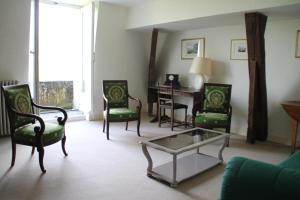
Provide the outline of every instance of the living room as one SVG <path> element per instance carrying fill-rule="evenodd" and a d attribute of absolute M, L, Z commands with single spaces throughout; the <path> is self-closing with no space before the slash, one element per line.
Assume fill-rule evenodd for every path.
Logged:
<path fill-rule="evenodd" d="M 138 1 L 134 4 L 121 4 L 128 1 L 106 1 L 99 2 L 99 11 L 95 45 L 95 63 L 92 72 L 91 109 L 88 113 L 90 121 L 67 122 L 66 128 L 67 141 L 65 146 L 69 154 L 66 160 L 61 153 L 58 144 L 45 149 L 45 165 L 48 173 L 41 175 L 36 156 L 30 157 L 30 148 L 18 146 L 15 166 L 9 170 L 11 155 L 10 139 L 6 137 L 1 140 L 1 150 L 3 159 L 1 167 L 1 187 L 0 192 L 4 199 L 94 199 L 98 198 L 111 199 L 155 199 L 219 199 L 221 184 L 225 165 L 184 182 L 175 189 L 150 179 L 146 175 L 147 162 L 142 153 L 139 141 L 166 134 L 172 133 L 169 128 L 158 128 L 157 123 L 149 123 L 151 118 L 147 115 L 147 82 L 152 28 L 159 28 L 156 58 L 156 80 L 163 84 L 166 73 L 179 74 L 181 86 L 193 87 L 194 75 L 188 73 L 192 60 L 181 59 L 181 43 L 182 39 L 205 38 L 205 56 L 213 61 L 213 71 L 209 82 L 232 84 L 231 104 L 233 108 L 231 124 L 232 137 L 229 148 L 224 149 L 225 164 L 234 156 L 242 156 L 277 164 L 288 158 L 290 152 L 291 136 L 291 120 L 280 104 L 288 100 L 299 100 L 300 96 L 299 81 L 300 59 L 294 55 L 297 44 L 296 35 L 300 27 L 300 2 L 295 0 L 283 1 L 248 1 L 244 0 L 234 1 L 174 1 L 168 0 Z M 259 12 L 268 16 L 265 34 L 266 70 L 266 77 L 268 108 L 268 122 L 269 126 L 267 142 L 258 142 L 253 145 L 245 143 L 248 125 L 249 70 L 247 60 L 231 60 L 231 42 L 235 39 L 246 39 L 245 19 L 244 13 Z M 17 80 L 21 83 L 28 83 L 29 26 L 30 22 L 30 1 L 6 0 L 0 2 L 0 64 L 1 68 L 0 80 Z M 107 141 L 102 131 L 102 113 L 103 109 L 102 88 L 102 80 L 127 80 L 130 94 L 141 99 L 143 105 L 142 110 L 141 138 L 135 134 L 135 122 L 129 123 L 129 131 L 125 131 L 122 123 L 111 123 L 111 140 Z M 188 112 L 191 116 L 192 102 L 187 97 L 180 100 L 189 104 Z M 154 152 L 161 164 L 168 156 Z M 212 151 L 208 146 L 205 151 Z"/>

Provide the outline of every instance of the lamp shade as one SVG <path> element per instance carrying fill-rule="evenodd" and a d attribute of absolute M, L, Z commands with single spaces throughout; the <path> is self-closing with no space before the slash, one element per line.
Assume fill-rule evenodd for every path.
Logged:
<path fill-rule="evenodd" d="M 196 56 L 193 60 L 192 64 L 189 71 L 190 73 L 203 75 L 208 76 L 208 77 L 212 75 L 212 61 L 210 59 Z"/>

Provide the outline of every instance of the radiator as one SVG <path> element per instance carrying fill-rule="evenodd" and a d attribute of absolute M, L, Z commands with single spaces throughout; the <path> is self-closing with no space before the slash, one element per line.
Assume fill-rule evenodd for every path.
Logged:
<path fill-rule="evenodd" d="M 6 110 L 6 108 L 4 100 L 4 95 L 2 93 L 2 88 L 0 91 L 0 136 L 3 136 L 10 135 L 10 129 L 8 116 Z M 2 86 L 13 85 L 18 84 L 18 81 L 14 80 L 0 80 L 0 87 Z"/>

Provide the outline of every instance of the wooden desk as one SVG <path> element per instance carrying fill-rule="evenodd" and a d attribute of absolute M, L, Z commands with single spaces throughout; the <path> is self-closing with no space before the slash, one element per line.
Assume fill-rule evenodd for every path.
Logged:
<path fill-rule="evenodd" d="M 179 88 L 174 90 L 174 95 L 179 96 L 184 96 L 193 98 L 193 106 L 198 102 L 200 102 L 201 95 L 201 91 L 202 90 L 193 88 L 185 87 L 181 87 Z M 148 107 L 148 111 L 149 115 L 152 115 L 153 113 L 153 103 L 157 103 L 157 86 L 150 86 L 152 87 L 148 87 Z M 157 113 L 156 114 L 157 116 Z"/>
<path fill-rule="evenodd" d="M 291 141 L 291 153 L 294 153 L 296 149 L 297 143 L 297 139 L 298 125 L 300 121 L 300 101 L 285 101 L 287 102 L 283 102 L 282 105 L 284 109 L 292 119 L 292 124 Z"/>

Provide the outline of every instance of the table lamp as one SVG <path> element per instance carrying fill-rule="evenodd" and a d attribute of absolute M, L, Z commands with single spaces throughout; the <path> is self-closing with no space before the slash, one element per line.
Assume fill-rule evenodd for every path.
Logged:
<path fill-rule="evenodd" d="M 194 85 L 194 88 L 199 89 L 201 88 L 205 81 L 206 82 L 207 82 L 212 74 L 212 63 L 210 59 L 203 57 L 201 57 L 197 55 L 193 60 L 192 64 L 189 71 L 191 73 L 196 74 Z"/>

